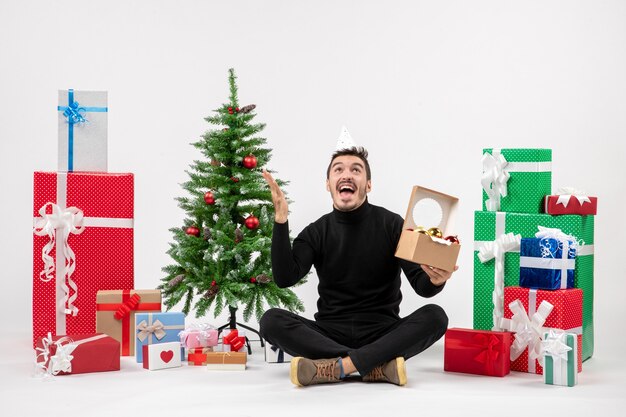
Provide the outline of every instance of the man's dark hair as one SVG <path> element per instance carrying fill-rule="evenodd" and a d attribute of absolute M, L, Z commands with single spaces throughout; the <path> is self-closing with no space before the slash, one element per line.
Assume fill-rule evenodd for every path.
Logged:
<path fill-rule="evenodd" d="M 327 179 L 329 178 L 330 170 L 333 162 L 335 158 L 348 155 L 355 156 L 361 159 L 364 163 L 366 172 L 367 180 L 371 180 L 371 172 L 369 164 L 367 159 L 368 157 L 368 151 L 363 147 L 352 147 L 349 148 L 338 150 L 333 153 L 329 164 L 327 170 Z"/>

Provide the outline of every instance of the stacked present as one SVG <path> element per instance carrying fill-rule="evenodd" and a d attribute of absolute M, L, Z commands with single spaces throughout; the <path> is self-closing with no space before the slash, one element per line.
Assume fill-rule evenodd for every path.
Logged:
<path fill-rule="evenodd" d="M 474 328 L 484 330 L 508 330 L 515 331 L 511 354 L 511 369 L 525 372 L 544 373 L 541 364 L 546 351 L 542 347 L 544 330 L 549 329 L 575 334 L 579 342 L 577 367 L 580 372 L 582 361 L 593 355 L 593 254 L 594 218 L 596 201 L 577 193 L 551 196 L 551 149 L 485 149 L 483 155 L 483 174 L 481 182 L 483 189 L 483 210 L 475 212 L 474 297 Z"/>
<path fill-rule="evenodd" d="M 534 373 L 559 372 L 564 369 L 582 370 L 582 361 L 593 355 L 593 259 L 594 217 L 597 200 L 570 189 L 551 196 L 551 149 L 485 149 L 483 155 L 483 211 L 475 211 L 474 294 L 474 328 L 490 340 L 502 331 L 513 331 L 510 350 L 511 370 Z M 459 341 L 457 334 L 450 334 L 450 345 L 467 353 L 467 342 Z M 549 376 L 545 382 L 567 385 L 572 379 Z M 570 353 L 571 347 L 562 341 L 563 335 L 576 340 L 574 351 Z M 552 349 L 546 348 L 545 334 L 554 333 L 556 342 L 549 343 Z M 562 363 L 569 358 L 575 358 L 573 368 Z M 446 354 L 454 358 L 459 353 L 446 349 Z M 481 351 L 473 357 L 485 358 Z M 484 366 L 479 373 L 488 374 Z M 484 339 L 481 350 L 486 350 Z M 471 344 L 476 349 L 475 339 Z"/>

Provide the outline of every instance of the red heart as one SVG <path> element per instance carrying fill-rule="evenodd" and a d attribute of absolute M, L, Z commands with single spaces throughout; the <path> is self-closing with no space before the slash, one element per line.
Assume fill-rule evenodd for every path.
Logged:
<path fill-rule="evenodd" d="M 169 351 L 162 351 L 160 354 L 160 356 L 163 361 L 163 362 L 167 363 L 171 361 L 174 355 L 173 351 L 171 350 L 167 350 Z"/>

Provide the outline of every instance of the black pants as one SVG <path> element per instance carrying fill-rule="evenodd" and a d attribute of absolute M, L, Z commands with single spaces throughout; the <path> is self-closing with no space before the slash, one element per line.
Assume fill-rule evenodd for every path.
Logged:
<path fill-rule="evenodd" d="M 274 308 L 265 312 L 260 322 L 260 333 L 263 338 L 292 356 L 301 356 L 311 359 L 317 359 L 349 356 L 361 376 L 369 373 L 373 368 L 394 358 L 402 356 L 406 359 L 415 356 L 429 347 L 444 335 L 448 324 L 447 316 L 442 308 L 432 303 L 422 307 L 408 316 L 400 319 L 387 316 L 352 317 L 334 320 L 312 321 L 285 310 Z"/>

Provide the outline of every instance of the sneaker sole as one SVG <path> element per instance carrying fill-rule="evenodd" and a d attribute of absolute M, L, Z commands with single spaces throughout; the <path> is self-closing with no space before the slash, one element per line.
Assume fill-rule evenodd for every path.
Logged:
<path fill-rule="evenodd" d="M 402 386 L 406 385 L 407 381 L 407 378 L 405 365 L 405 361 L 403 357 L 397 357 L 396 360 L 397 371 L 399 380 L 398 386 Z"/>
<path fill-rule="evenodd" d="M 303 385 L 298 381 L 297 374 L 298 368 L 298 364 L 302 357 L 293 357 L 290 363 L 290 379 L 293 384 L 297 386 L 302 387 Z"/>

